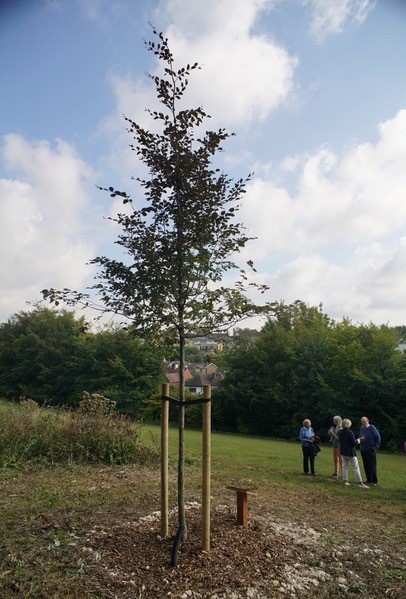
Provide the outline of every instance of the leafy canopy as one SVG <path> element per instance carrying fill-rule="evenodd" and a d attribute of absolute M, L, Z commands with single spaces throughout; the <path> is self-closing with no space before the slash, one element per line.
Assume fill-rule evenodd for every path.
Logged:
<path fill-rule="evenodd" d="M 270 304 L 256 305 L 246 295 L 251 285 L 264 294 L 268 286 L 249 283 L 245 270 L 237 267 L 234 258 L 250 239 L 236 217 L 249 178 L 234 181 L 213 165 L 213 157 L 222 150 L 222 144 L 231 136 L 223 129 L 205 132 L 202 125 L 208 116 L 202 108 L 186 109 L 179 107 L 192 71 L 200 68 L 196 62 L 177 69 L 166 38 L 154 29 L 155 41 L 146 42 L 146 48 L 158 58 L 163 68 L 161 75 L 148 75 L 155 85 L 162 111 L 147 110 L 152 120 L 158 123 L 159 132 L 149 131 L 131 119 L 125 117 L 134 142 L 130 147 L 147 168 L 148 178 L 136 178 L 145 201 L 134 200 L 130 195 L 113 187 L 104 188 L 113 198 L 121 197 L 125 207 L 113 220 L 122 228 L 116 243 L 123 248 L 125 258 L 121 260 L 100 256 L 90 261 L 99 267 L 96 282 L 89 290 L 94 290 L 101 300 L 97 307 L 91 300 L 92 294 L 69 291 L 43 290 L 44 297 L 56 303 L 61 300 L 70 304 L 92 305 L 102 311 L 110 311 L 130 319 L 137 333 L 154 334 L 170 331 L 176 337 L 225 330 L 244 318 L 270 311 Z M 229 271 L 235 271 L 237 281 L 234 287 L 226 287 L 222 282 Z M 248 261 L 249 268 L 253 268 L 252 261 Z"/>

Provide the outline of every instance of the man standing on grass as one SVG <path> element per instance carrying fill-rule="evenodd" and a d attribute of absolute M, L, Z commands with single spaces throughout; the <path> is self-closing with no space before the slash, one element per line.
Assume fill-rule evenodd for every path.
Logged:
<path fill-rule="evenodd" d="M 359 435 L 361 454 L 362 459 L 367 481 L 371 486 L 375 486 L 378 484 L 377 473 L 377 460 L 376 453 L 380 446 L 381 440 L 380 434 L 375 426 L 369 423 L 369 419 L 364 416 L 361 419 L 361 425 Z"/>

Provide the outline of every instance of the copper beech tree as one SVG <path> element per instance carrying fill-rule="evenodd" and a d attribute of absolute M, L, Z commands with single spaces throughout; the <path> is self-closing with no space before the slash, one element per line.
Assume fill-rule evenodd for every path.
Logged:
<path fill-rule="evenodd" d="M 230 134 L 223 129 L 204 132 L 202 124 L 208 116 L 202 108 L 181 109 L 180 105 L 187 87 L 190 74 L 199 67 L 197 63 L 175 68 L 173 55 L 163 34 L 153 29 L 153 40 L 145 42 L 146 48 L 158 58 L 162 66 L 161 75 L 147 75 L 155 85 L 161 111 L 146 110 L 155 124 L 151 132 L 125 116 L 127 129 L 134 141 L 130 146 L 138 158 L 147 167 L 148 178 L 137 178 L 138 191 L 134 199 L 125 192 L 112 187 L 102 188 L 114 198 L 120 197 L 127 208 L 113 219 L 121 229 L 116 242 L 123 250 L 122 261 L 103 256 L 94 258 L 91 263 L 99 267 L 95 282 L 85 293 L 68 290 L 47 289 L 42 292 L 44 297 L 55 303 L 62 301 L 68 305 L 83 304 L 124 316 L 139 336 L 153 336 L 158 339 L 169 338 L 178 344 L 180 381 L 178 487 L 179 526 L 185 527 L 184 472 L 185 452 L 184 435 L 185 413 L 185 387 L 184 382 L 185 341 L 189 336 L 225 331 L 242 319 L 267 312 L 272 308 L 269 302 L 259 306 L 246 295 L 251 284 L 264 294 L 266 286 L 249 283 L 245 269 L 238 267 L 233 259 L 249 240 L 244 228 L 235 218 L 249 178 L 234 181 L 213 165 L 213 159 Z M 234 270 L 236 283 L 231 289 L 222 283 L 225 274 Z"/>

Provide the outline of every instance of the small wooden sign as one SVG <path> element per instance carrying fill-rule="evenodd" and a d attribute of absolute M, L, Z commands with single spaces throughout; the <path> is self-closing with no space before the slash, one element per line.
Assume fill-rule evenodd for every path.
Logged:
<path fill-rule="evenodd" d="M 232 486 L 228 486 L 225 488 L 236 492 L 237 500 L 237 523 L 243 526 L 246 526 L 248 521 L 248 495 L 256 496 L 257 493 L 244 489 L 237 487 Z"/>

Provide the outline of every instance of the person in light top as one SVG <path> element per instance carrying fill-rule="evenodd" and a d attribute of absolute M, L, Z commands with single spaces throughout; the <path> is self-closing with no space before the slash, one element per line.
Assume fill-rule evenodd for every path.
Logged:
<path fill-rule="evenodd" d="M 361 425 L 359 433 L 359 437 L 361 453 L 361 456 L 366 477 L 368 483 L 375 487 L 378 483 L 377 472 L 377 460 L 376 453 L 380 446 L 381 440 L 380 434 L 375 426 L 371 424 L 366 416 L 361 417 Z"/>
<path fill-rule="evenodd" d="M 315 434 L 311 426 L 311 422 L 309 419 L 305 419 L 299 433 L 299 439 L 301 443 L 303 456 L 303 471 L 305 475 L 309 475 L 309 462 L 310 464 L 310 474 L 315 477 L 315 454 L 313 445 L 315 438 Z"/>
<path fill-rule="evenodd" d="M 351 420 L 344 418 L 342 422 L 342 429 L 338 432 L 338 436 L 340 443 L 340 449 L 342 465 L 342 471 L 344 483 L 348 487 L 350 484 L 348 478 L 348 467 L 350 463 L 353 469 L 359 488 L 368 489 L 369 487 L 363 483 L 358 461 L 356 454 L 356 446 L 357 444 L 354 433 L 350 429 L 352 424 Z"/>

